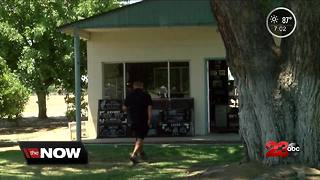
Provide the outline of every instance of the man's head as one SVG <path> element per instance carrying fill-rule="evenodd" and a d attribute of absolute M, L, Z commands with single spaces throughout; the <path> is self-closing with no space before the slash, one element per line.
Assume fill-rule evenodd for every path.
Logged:
<path fill-rule="evenodd" d="M 140 81 L 137 81 L 133 82 L 133 89 L 143 89 L 143 83 Z"/>

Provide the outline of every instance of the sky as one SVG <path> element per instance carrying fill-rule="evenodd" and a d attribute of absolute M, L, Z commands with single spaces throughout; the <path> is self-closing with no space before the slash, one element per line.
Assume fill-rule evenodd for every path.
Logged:
<path fill-rule="evenodd" d="M 143 0 L 123 0 L 123 4 L 127 5 L 125 4 L 131 4 L 142 1 Z"/>

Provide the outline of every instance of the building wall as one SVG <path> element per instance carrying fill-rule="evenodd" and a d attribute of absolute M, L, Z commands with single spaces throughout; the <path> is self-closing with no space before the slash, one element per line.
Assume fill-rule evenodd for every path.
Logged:
<path fill-rule="evenodd" d="M 96 136 L 98 101 L 103 95 L 102 88 L 103 90 L 102 63 L 137 62 L 143 62 L 178 61 L 189 61 L 190 83 L 190 94 L 194 99 L 195 131 L 196 135 L 203 135 L 207 133 L 207 125 L 206 112 L 207 114 L 205 91 L 205 58 L 225 57 L 225 49 L 221 38 L 215 27 L 203 27 L 147 28 L 115 29 L 108 29 L 91 32 L 90 39 L 87 43 L 88 55 L 88 80 L 89 84 L 88 88 L 89 108 L 89 121 L 93 123 L 91 128 L 91 136 Z"/>

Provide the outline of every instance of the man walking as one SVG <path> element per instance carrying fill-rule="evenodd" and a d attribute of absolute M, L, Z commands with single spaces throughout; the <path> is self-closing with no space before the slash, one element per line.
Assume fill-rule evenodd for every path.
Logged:
<path fill-rule="evenodd" d="M 143 141 L 144 139 L 147 135 L 150 124 L 151 126 L 152 108 L 152 102 L 151 97 L 148 93 L 143 90 L 143 83 L 138 81 L 137 81 L 133 83 L 133 92 L 129 93 L 125 101 L 123 108 L 124 111 L 128 111 L 128 113 L 129 117 L 132 122 L 132 128 L 135 138 L 136 138 L 135 145 L 134 149 L 130 157 L 130 159 L 133 163 L 134 164 L 138 163 L 137 159 L 137 155 L 140 154 L 141 158 L 141 159 L 145 160 L 146 159 L 146 155 L 144 151 L 143 150 Z"/>

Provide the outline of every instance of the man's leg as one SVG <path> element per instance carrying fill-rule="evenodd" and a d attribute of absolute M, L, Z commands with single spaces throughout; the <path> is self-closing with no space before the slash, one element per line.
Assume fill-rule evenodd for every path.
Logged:
<path fill-rule="evenodd" d="M 140 154 L 144 152 L 143 148 L 144 144 L 143 146 L 143 140 L 141 143 L 139 154 L 140 152 Z"/>
<path fill-rule="evenodd" d="M 141 146 L 143 142 L 143 139 L 139 138 L 136 138 L 135 146 L 133 151 L 130 157 L 130 159 L 133 163 L 134 164 L 138 163 L 137 158 L 137 154 L 140 153 Z"/>
<path fill-rule="evenodd" d="M 148 159 L 143 147 L 144 146 L 143 139 L 144 141 L 144 137 L 146 137 L 148 133 L 148 129 L 147 127 L 143 133 L 142 138 L 143 136 L 142 141 L 140 147 L 140 151 L 138 152 L 142 160 L 145 161 Z"/>
<path fill-rule="evenodd" d="M 140 156 L 143 161 L 149 160 L 148 159 L 148 158 L 143 148 L 143 144 L 142 144 L 140 149 L 140 153 L 139 151 L 140 155 L 139 153 Z"/>
<path fill-rule="evenodd" d="M 137 138 L 135 144 L 134 150 L 133 151 L 132 156 L 136 156 L 139 152 L 140 154 L 143 144 L 143 139 L 139 138 Z"/>

